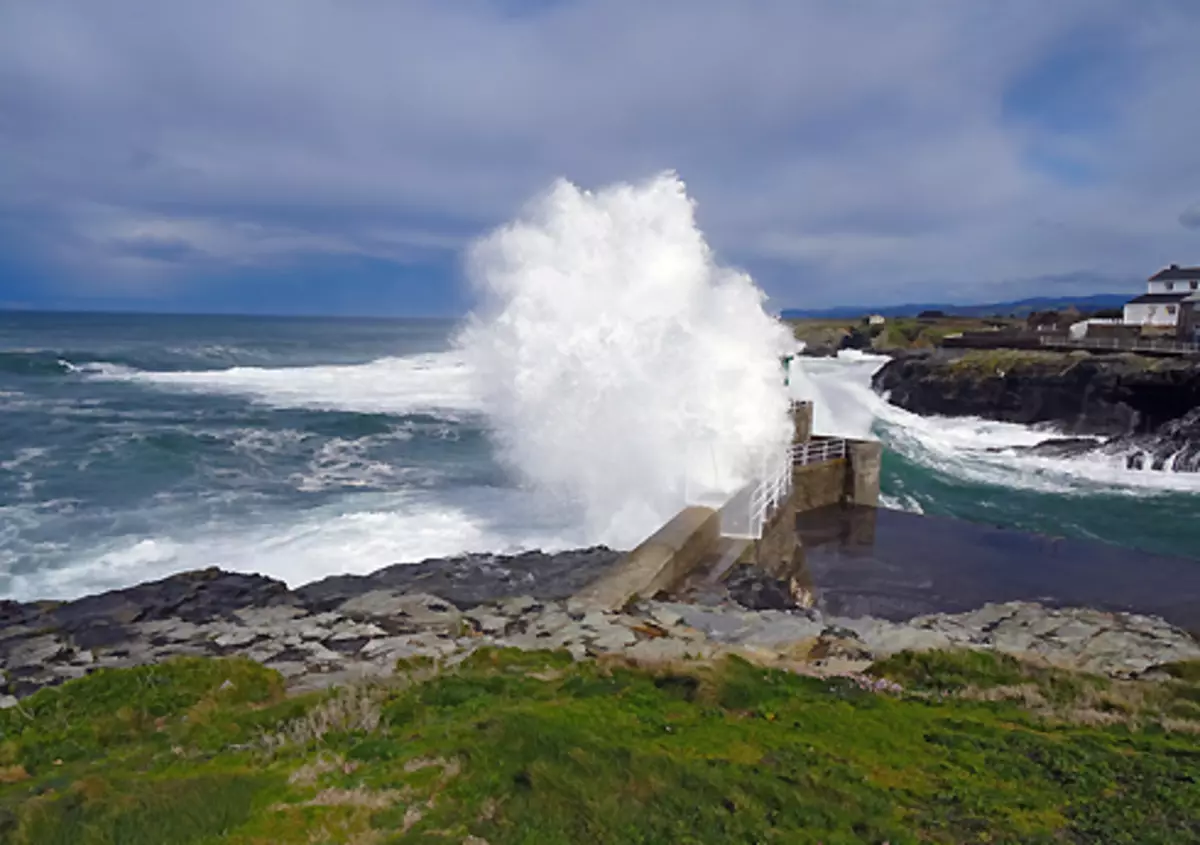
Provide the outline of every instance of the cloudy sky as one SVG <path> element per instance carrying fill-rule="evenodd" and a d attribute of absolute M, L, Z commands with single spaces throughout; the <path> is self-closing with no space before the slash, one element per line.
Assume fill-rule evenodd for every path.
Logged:
<path fill-rule="evenodd" d="M 700 222 L 723 261 L 748 268 L 779 307 L 938 301 L 992 301 L 1030 295 L 1132 290 L 1164 263 L 1200 263 L 1200 5 L 1196 0 L 652 0 L 105 0 L 0 0 L 0 306 L 335 313 L 454 314 L 468 305 L 461 270 L 463 246 L 562 175 L 588 188 L 676 169 L 698 204 Z"/>

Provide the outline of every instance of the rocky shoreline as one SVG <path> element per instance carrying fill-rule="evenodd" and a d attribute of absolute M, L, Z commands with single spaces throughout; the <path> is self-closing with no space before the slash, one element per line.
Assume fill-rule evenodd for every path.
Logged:
<path fill-rule="evenodd" d="M 1096 454 L 1118 457 L 1130 468 L 1200 472 L 1200 364 L 1189 360 L 1123 355 L 1002 350 L 945 350 L 897 355 L 874 375 L 871 386 L 901 408 L 923 415 L 965 416 L 1052 427 L 1045 442 L 1029 448 L 1032 453 L 1057 457 Z"/>
<path fill-rule="evenodd" d="M 708 606 L 671 601 L 642 601 L 614 613 L 588 607 L 566 596 L 566 585 L 587 577 L 584 571 L 611 563 L 618 553 L 600 548 L 550 555 L 538 552 L 512 557 L 478 555 L 383 570 L 370 576 L 333 578 L 293 590 L 270 578 L 211 570 L 180 574 L 161 581 L 65 603 L 0 603 L 0 664 L 5 680 L 0 707 L 12 707 L 34 692 L 95 671 L 158 662 L 180 655 L 245 656 L 282 673 L 294 689 L 315 689 L 390 674 L 400 658 L 426 658 L 454 662 L 482 646 L 566 650 L 578 659 L 611 655 L 645 664 L 708 659 L 733 653 L 760 664 L 819 674 L 855 674 L 875 659 L 904 650 L 959 648 L 989 649 L 1057 666 L 1123 677 L 1147 676 L 1162 664 L 1200 658 L 1200 641 L 1157 617 L 1077 608 L 1054 609 L 1030 602 L 993 603 L 966 613 L 925 615 L 901 622 L 824 615 L 814 609 L 750 610 L 728 599 Z M 534 572 L 559 573 L 540 581 Z"/>

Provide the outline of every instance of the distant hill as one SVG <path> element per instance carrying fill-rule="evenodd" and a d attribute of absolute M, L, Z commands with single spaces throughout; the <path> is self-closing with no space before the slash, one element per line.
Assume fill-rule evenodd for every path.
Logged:
<path fill-rule="evenodd" d="M 1085 296 L 1037 297 L 1005 302 L 972 305 L 937 303 L 916 303 L 888 306 L 843 306 L 825 309 L 784 309 L 780 315 L 785 319 L 839 319 L 856 318 L 868 314 L 878 314 L 888 317 L 900 317 L 915 316 L 923 311 L 941 311 L 948 315 L 979 317 L 995 315 L 1010 316 L 1023 316 L 1035 311 L 1060 310 L 1073 306 L 1082 311 L 1092 311 L 1122 306 L 1131 297 L 1127 294 L 1098 294 Z"/>

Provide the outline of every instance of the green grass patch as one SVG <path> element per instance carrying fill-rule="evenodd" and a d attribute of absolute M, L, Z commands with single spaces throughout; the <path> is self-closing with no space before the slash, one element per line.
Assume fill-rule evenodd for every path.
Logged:
<path fill-rule="evenodd" d="M 846 680 L 809 678 L 730 659 L 715 665 L 655 672 L 604 661 L 573 662 L 566 654 L 486 650 L 451 671 L 407 664 L 395 683 L 292 700 L 282 699 L 278 676 L 245 662 L 192 660 L 89 677 L 33 697 L 2 717 L 8 768 L 0 768 L 0 842 L 252 845 L 299 843 L 458 843 L 472 835 L 495 845 L 574 843 L 953 843 L 1200 842 L 1200 733 L 1200 683 L 1185 665 L 1167 682 L 1116 682 L 1026 665 L 988 652 L 902 653 L 871 668 L 905 687 L 900 695 L 873 694 Z"/>

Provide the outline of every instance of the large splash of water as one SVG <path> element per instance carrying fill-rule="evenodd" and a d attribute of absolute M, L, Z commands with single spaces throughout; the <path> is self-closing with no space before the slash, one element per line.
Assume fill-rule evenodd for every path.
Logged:
<path fill-rule="evenodd" d="M 763 310 L 764 296 L 748 275 L 719 265 L 696 224 L 693 204 L 677 175 L 667 173 L 640 184 L 619 184 L 590 193 L 562 180 L 530 205 L 519 219 L 478 242 L 470 253 L 469 274 L 481 302 L 458 339 L 494 431 L 500 458 L 535 489 L 577 503 L 589 537 L 624 548 L 638 542 L 700 489 L 730 493 L 747 479 L 763 456 L 784 447 L 790 436 L 787 395 L 778 359 L 795 345 L 788 331 Z"/>

